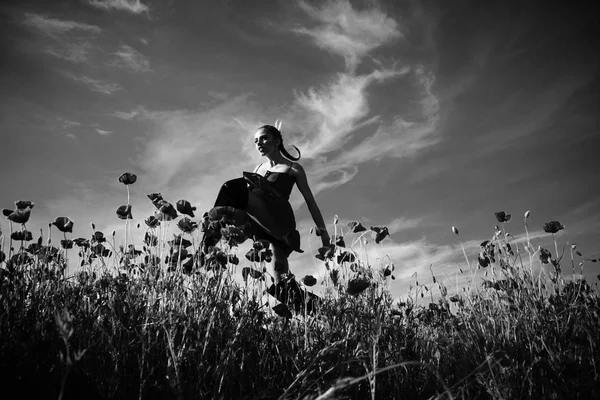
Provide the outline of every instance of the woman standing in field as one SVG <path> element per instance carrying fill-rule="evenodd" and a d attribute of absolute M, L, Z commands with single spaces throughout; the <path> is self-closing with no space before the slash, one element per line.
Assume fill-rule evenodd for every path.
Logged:
<path fill-rule="evenodd" d="M 221 187 L 214 207 L 229 206 L 246 211 L 251 220 L 251 234 L 256 239 L 268 240 L 273 255 L 272 262 L 276 285 L 282 280 L 282 276 L 289 272 L 288 256 L 294 251 L 303 252 L 300 248 L 300 237 L 296 227 L 296 221 L 288 198 L 295 184 L 303 196 L 321 238 L 323 246 L 329 246 L 330 240 L 321 212 L 310 189 L 305 171 L 299 163 L 300 153 L 296 147 L 299 157 L 294 158 L 285 150 L 280 129 L 270 125 L 264 125 L 257 130 L 254 136 L 254 142 L 257 150 L 267 160 L 257 166 L 252 173 L 244 172 L 244 177 L 228 181 Z"/>

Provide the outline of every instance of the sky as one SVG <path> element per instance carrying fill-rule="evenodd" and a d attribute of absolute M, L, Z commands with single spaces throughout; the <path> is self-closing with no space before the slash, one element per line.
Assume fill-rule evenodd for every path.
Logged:
<path fill-rule="evenodd" d="M 542 224 L 556 219 L 566 227 L 556 235 L 559 248 L 574 243 L 585 258 L 600 258 L 599 119 L 598 7 L 584 2 L 395 0 L 259 1 L 72 0 L 68 1 L 4 1 L 0 7 L 0 152 L 0 208 L 14 208 L 14 200 L 25 199 L 36 202 L 28 228 L 36 235 L 58 216 L 68 216 L 76 222 L 72 237 L 91 236 L 90 222 L 107 234 L 113 230 L 123 239 L 123 222 L 114 215 L 117 207 L 127 202 L 127 189 L 116 179 L 124 172 L 136 173 L 138 181 L 130 187 L 135 239 L 140 242 L 144 231 L 134 226 L 155 210 L 145 195 L 159 191 L 171 203 L 185 198 L 198 208 L 198 214 L 210 209 L 221 184 L 264 162 L 252 144 L 256 127 L 281 120 L 284 144 L 298 146 L 311 188 L 332 235 L 338 215 L 337 233 L 346 232 L 348 221 L 359 220 L 366 226 L 387 226 L 391 235 L 378 245 L 368 235 L 367 256 L 375 268 L 392 260 L 397 270 L 389 288 L 394 296 L 404 296 L 415 281 L 431 282 L 431 272 L 448 283 L 464 282 L 465 256 L 474 265 L 482 241 L 490 239 L 498 222 L 493 214 L 502 210 L 514 217 L 505 227 L 517 242 L 524 240 L 524 213 L 529 210 L 528 229 L 532 244 L 554 250 L 552 235 L 543 232 Z M 326 267 L 312 256 L 321 241 L 309 232 L 314 224 L 297 188 L 291 196 L 305 253 L 290 256 L 291 270 L 299 277 L 309 273 L 322 278 Z M 583 274 L 596 283 L 600 263 L 585 262 Z M 9 231 L 8 220 L 1 219 L 0 230 Z M 572 274 L 568 250 L 565 276 Z"/>

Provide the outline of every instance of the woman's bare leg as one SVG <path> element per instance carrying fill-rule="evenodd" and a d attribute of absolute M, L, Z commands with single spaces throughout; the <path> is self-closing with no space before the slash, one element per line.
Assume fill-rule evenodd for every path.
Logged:
<path fill-rule="evenodd" d="M 284 249 L 276 245 L 271 244 L 271 250 L 273 254 L 272 263 L 275 282 L 276 286 L 280 282 L 281 282 L 285 274 L 289 273 L 289 265 L 287 253 Z"/>

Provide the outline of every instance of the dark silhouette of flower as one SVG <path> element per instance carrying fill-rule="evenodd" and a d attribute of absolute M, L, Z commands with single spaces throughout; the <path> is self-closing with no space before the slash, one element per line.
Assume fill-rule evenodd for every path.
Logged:
<path fill-rule="evenodd" d="M 292 317 L 291 311 L 289 309 L 285 304 L 281 303 L 279 304 L 278 304 L 272 308 L 275 312 L 278 315 L 284 318 L 291 319 Z"/>
<path fill-rule="evenodd" d="M 347 225 L 349 228 L 351 233 L 356 233 L 363 232 L 367 230 L 362 224 L 361 222 L 357 221 L 352 221 L 347 224 Z"/>
<path fill-rule="evenodd" d="M 116 213 L 117 217 L 124 220 L 127 219 L 132 219 L 132 213 L 131 215 L 132 206 L 128 204 L 126 205 L 122 205 L 117 208 Z"/>
<path fill-rule="evenodd" d="M 30 241 L 33 239 L 32 234 L 30 231 L 26 230 L 21 230 L 23 231 L 16 231 L 11 234 L 11 238 L 16 241 Z"/>
<path fill-rule="evenodd" d="M 29 220 L 31 213 L 31 207 L 26 207 L 24 208 L 18 208 L 15 210 L 4 209 L 2 212 L 9 220 L 15 223 L 21 224 L 25 224 Z"/>
<path fill-rule="evenodd" d="M 144 237 L 144 243 L 149 246 L 156 246 L 158 243 L 158 237 L 147 232 L 146 233 Z"/>
<path fill-rule="evenodd" d="M 234 254 L 229 254 L 228 257 L 228 262 L 233 265 L 238 265 L 239 263 L 239 258 Z"/>
<path fill-rule="evenodd" d="M 172 248 L 178 246 L 182 246 L 183 248 L 187 248 L 191 246 L 192 244 L 190 241 L 182 237 L 182 235 L 173 235 L 174 239 L 170 241 L 168 241 L 168 243 Z"/>
<path fill-rule="evenodd" d="M 157 218 L 164 221 L 169 221 L 178 217 L 178 215 L 175 209 L 172 204 L 164 200 L 160 200 L 156 205 L 160 214 Z"/>
<path fill-rule="evenodd" d="M 346 247 L 345 240 L 344 242 L 344 237 L 342 235 L 338 235 L 335 239 L 334 241 L 336 245 L 337 246 L 342 247 Z"/>
<path fill-rule="evenodd" d="M 551 259 L 551 253 L 547 249 L 540 247 L 539 250 L 540 253 L 539 256 L 540 261 L 544 264 L 548 264 Z"/>
<path fill-rule="evenodd" d="M 152 194 L 148 194 L 147 196 L 155 206 L 159 201 L 163 200 L 162 194 L 160 193 L 150 193 Z M 158 209 L 158 206 L 157 207 Z"/>
<path fill-rule="evenodd" d="M 486 253 L 480 252 L 478 257 L 478 261 L 479 265 L 483 268 L 486 268 L 490 263 L 490 258 L 485 254 Z"/>
<path fill-rule="evenodd" d="M 233 225 L 229 225 L 224 228 L 221 228 L 221 234 L 223 238 L 225 238 L 230 246 L 236 246 L 246 241 L 247 237 L 245 233 L 239 228 Z"/>
<path fill-rule="evenodd" d="M 64 239 L 59 243 L 61 243 L 61 247 L 64 249 L 72 249 L 73 247 L 73 240 Z"/>
<path fill-rule="evenodd" d="M 77 239 L 73 239 L 74 244 L 78 246 L 79 247 L 89 248 L 90 246 L 90 244 L 88 240 L 83 238 L 75 238 Z"/>
<path fill-rule="evenodd" d="M 370 282 L 367 279 L 363 278 L 355 278 L 351 280 L 350 280 L 348 284 L 347 290 L 348 294 L 355 296 L 356 296 L 362 292 L 370 286 Z"/>
<path fill-rule="evenodd" d="M 160 225 L 160 221 L 153 215 L 151 215 L 144 221 L 146 225 L 150 228 L 155 228 L 159 226 Z"/>
<path fill-rule="evenodd" d="M 315 257 L 323 261 L 327 259 L 332 259 L 334 255 L 335 251 L 335 245 L 333 244 L 328 245 L 330 246 L 325 246 L 321 247 L 318 249 L 318 253 Z"/>
<path fill-rule="evenodd" d="M 96 231 L 92 236 L 92 242 L 98 243 L 102 243 L 106 241 L 105 237 L 103 233 L 99 231 Z"/>
<path fill-rule="evenodd" d="M 195 217 L 194 212 L 198 208 L 191 206 L 190 202 L 186 200 L 178 200 L 176 204 L 177 211 L 178 211 L 183 214 L 187 215 L 193 218 Z"/>
<path fill-rule="evenodd" d="M 180 219 L 177 224 L 178 227 L 182 232 L 190 234 L 197 229 L 198 225 L 198 224 L 187 217 L 183 217 L 185 218 Z"/>
<path fill-rule="evenodd" d="M 120 175 L 118 179 L 119 181 L 120 182 L 126 185 L 130 185 L 136 182 L 137 178 L 137 176 L 135 174 L 127 172 L 126 172 L 121 175 Z"/>
<path fill-rule="evenodd" d="M 6 257 L 5 253 L 0 250 L 0 263 L 4 262 L 6 258 Z"/>
<path fill-rule="evenodd" d="M 310 275 L 306 275 L 303 279 L 302 277 L 302 281 L 306 286 L 310 287 L 314 286 L 317 282 L 317 280 L 314 276 Z"/>
<path fill-rule="evenodd" d="M 259 250 L 256 248 L 252 248 L 247 252 L 245 256 L 249 261 L 254 262 L 271 262 L 272 258 L 272 251 L 268 248 L 264 248 Z"/>
<path fill-rule="evenodd" d="M 52 225 L 55 225 L 58 230 L 65 233 L 68 232 L 68 233 L 72 233 L 73 225 L 74 227 L 74 222 L 68 217 L 57 217 L 53 223 L 52 221 Z"/>
<path fill-rule="evenodd" d="M 543 224 L 543 230 L 547 233 L 551 233 L 553 234 L 565 228 L 559 221 L 552 221 Z"/>
<path fill-rule="evenodd" d="M 389 236 L 389 232 L 387 227 L 382 227 L 372 226 L 371 225 L 370 230 L 376 232 L 375 242 L 378 244 L 380 242 L 386 237 Z"/>
<path fill-rule="evenodd" d="M 218 206 L 211 209 L 208 213 L 208 217 L 210 221 L 218 221 L 224 225 L 222 226 L 230 225 L 234 225 L 240 227 L 246 225 L 247 215 L 245 211 L 228 206 Z"/>
<path fill-rule="evenodd" d="M 262 272 L 257 270 L 250 267 L 244 267 L 242 270 L 242 276 L 245 282 L 247 282 L 247 278 L 250 277 L 256 280 L 263 279 L 264 276 Z"/>
<path fill-rule="evenodd" d="M 28 208 L 31 209 L 35 206 L 35 203 L 32 202 L 28 200 L 19 200 L 15 202 L 16 209 L 23 209 L 23 210 Z"/>
<path fill-rule="evenodd" d="M 499 222 L 501 223 L 510 222 L 511 218 L 511 214 L 507 214 L 503 211 L 499 211 L 501 212 L 496 212 L 495 215 L 498 221 Z"/>

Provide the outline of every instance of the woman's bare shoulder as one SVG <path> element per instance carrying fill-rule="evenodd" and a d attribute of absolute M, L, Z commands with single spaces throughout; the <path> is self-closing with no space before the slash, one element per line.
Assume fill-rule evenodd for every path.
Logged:
<path fill-rule="evenodd" d="M 297 162 L 293 162 L 290 167 L 290 169 L 293 175 L 300 174 L 305 174 L 305 171 L 301 164 L 300 164 Z"/>

